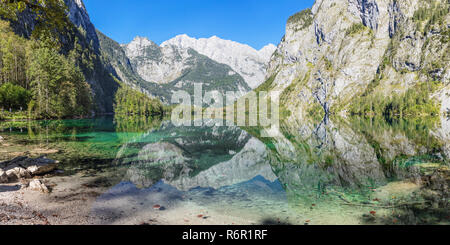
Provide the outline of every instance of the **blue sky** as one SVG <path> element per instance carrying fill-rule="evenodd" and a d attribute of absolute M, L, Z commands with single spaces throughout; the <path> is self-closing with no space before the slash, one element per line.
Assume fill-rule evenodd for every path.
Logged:
<path fill-rule="evenodd" d="M 285 25 L 288 17 L 300 11 L 313 5 L 314 0 L 84 0 L 85 5 L 96 28 L 120 43 L 128 43 L 136 36 L 145 36 L 159 44 L 179 34 L 185 34 L 197 38 L 207 38 L 215 35 L 221 38 L 235 41 L 246 44 L 258 49 L 269 43 L 278 44 L 285 32 Z"/>

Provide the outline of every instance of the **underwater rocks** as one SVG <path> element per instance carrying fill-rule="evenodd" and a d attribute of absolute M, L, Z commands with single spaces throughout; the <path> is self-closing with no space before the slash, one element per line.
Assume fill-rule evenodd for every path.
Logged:
<path fill-rule="evenodd" d="M 48 173 L 56 169 L 59 162 L 43 157 L 35 158 L 21 157 L 17 157 L 10 161 L 0 162 L 0 183 L 6 183 L 15 181 L 19 179 L 25 179 L 30 178 L 34 176 Z"/>
<path fill-rule="evenodd" d="M 153 186 L 158 181 L 162 179 L 168 181 L 172 181 L 182 175 L 187 175 L 192 171 L 188 165 L 188 158 L 184 157 L 182 149 L 172 144 L 164 142 L 161 143 L 147 144 L 139 153 L 137 161 L 133 161 L 131 166 L 128 170 L 125 178 L 132 182 L 139 188 L 144 188 Z"/>
<path fill-rule="evenodd" d="M 433 191 L 435 195 L 430 195 L 427 199 L 433 200 L 433 203 L 438 203 L 448 208 L 450 204 L 448 200 L 450 197 L 450 169 L 448 166 L 444 166 L 434 170 L 431 174 L 428 174 L 422 178 L 423 183 L 425 187 Z"/>

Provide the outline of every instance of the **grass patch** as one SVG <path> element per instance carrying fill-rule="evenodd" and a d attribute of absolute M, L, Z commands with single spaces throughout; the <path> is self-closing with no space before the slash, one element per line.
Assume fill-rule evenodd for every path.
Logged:
<path fill-rule="evenodd" d="M 361 32 L 367 29 L 370 29 L 371 32 L 372 30 L 361 23 L 354 23 L 351 27 L 346 30 L 346 35 L 348 36 L 352 36 Z"/>

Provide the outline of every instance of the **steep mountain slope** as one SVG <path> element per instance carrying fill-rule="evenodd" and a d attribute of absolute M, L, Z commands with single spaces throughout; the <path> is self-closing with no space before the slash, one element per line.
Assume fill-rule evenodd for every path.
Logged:
<path fill-rule="evenodd" d="M 99 38 L 101 56 L 104 63 L 108 65 L 109 72 L 117 78 L 129 86 L 146 94 L 151 97 L 158 98 L 168 98 L 169 95 L 161 85 L 154 83 L 150 83 L 142 79 L 137 73 L 132 66 L 130 61 L 126 55 L 125 52 L 119 44 L 105 35 L 99 31 L 96 32 Z"/>
<path fill-rule="evenodd" d="M 69 18 L 74 25 L 82 31 L 87 40 L 96 51 L 99 47 L 99 42 L 95 27 L 91 22 L 87 11 L 82 0 L 64 0 L 68 8 L 68 14 Z"/>
<path fill-rule="evenodd" d="M 216 57 L 217 61 L 199 53 L 193 48 L 167 44 L 160 47 L 145 38 L 137 38 L 129 44 L 122 46 L 96 30 L 90 19 L 82 0 L 63 0 L 67 7 L 67 17 L 74 26 L 68 26 L 69 31 L 58 33 L 63 46 L 62 51 L 65 55 L 74 49 L 81 59 L 77 64 L 81 69 L 87 81 L 91 86 L 94 97 L 96 113 L 113 113 L 114 96 L 121 82 L 152 97 L 158 98 L 166 103 L 170 103 L 172 93 L 177 90 L 183 90 L 193 93 L 194 83 L 203 83 L 204 90 L 225 92 L 229 91 L 238 92 L 238 96 L 242 96 L 251 89 L 240 73 L 252 79 L 252 84 L 257 81 L 262 81 L 265 66 L 274 48 L 270 45 L 258 52 L 247 46 L 224 40 L 214 40 L 215 45 L 205 47 L 209 55 Z M 12 21 L 15 32 L 30 39 L 34 30 L 40 26 L 35 15 L 32 11 L 26 10 L 18 16 L 17 21 Z M 226 64 L 242 63 L 237 73 L 232 68 Z M 211 53 L 211 48 L 216 48 L 222 55 Z M 228 45 L 225 49 L 218 49 L 221 43 Z M 256 70 L 255 74 L 250 74 L 248 70 Z M 236 56 L 232 60 L 231 56 Z"/>
<path fill-rule="evenodd" d="M 448 1 L 436 1 L 414 0 L 407 1 L 385 0 L 317 0 L 312 8 L 301 12 L 289 18 L 286 29 L 286 34 L 276 51 L 269 66 L 267 80 L 259 89 L 274 91 L 282 91 L 280 103 L 295 116 L 300 117 L 310 113 L 317 113 L 322 107 L 324 112 L 345 113 L 418 113 L 414 110 L 433 112 L 437 111 L 446 112 L 449 107 L 449 91 L 450 76 L 449 47 L 450 21 Z"/>
<path fill-rule="evenodd" d="M 267 65 L 272 55 L 276 48 L 273 44 L 270 44 L 258 51 L 249 46 L 235 42 L 221 39 L 215 36 L 208 39 L 204 38 L 198 39 L 192 38 L 186 35 L 180 35 L 161 44 L 161 47 L 174 46 L 184 49 L 191 48 L 200 53 L 220 63 L 226 64 L 243 77 L 249 86 L 253 89 L 260 85 L 264 81 L 264 77 L 266 73 Z"/>
<path fill-rule="evenodd" d="M 137 73 L 141 78 L 147 82 L 147 85 L 142 85 L 149 93 L 153 94 L 154 90 L 148 89 L 148 86 L 159 86 L 165 93 L 164 95 L 160 94 L 157 96 L 163 96 L 164 101 L 169 101 L 173 91 L 180 90 L 184 90 L 193 93 L 193 88 L 195 83 L 203 83 L 204 90 L 209 91 L 218 91 L 222 92 L 231 91 L 239 92 L 242 96 L 251 89 L 241 76 L 235 72 L 227 65 L 219 63 L 201 54 L 190 48 L 180 48 L 176 46 L 168 45 L 160 47 L 151 41 L 145 38 L 137 37 L 131 43 L 122 46 L 125 53 L 131 64 L 131 69 Z"/>
<path fill-rule="evenodd" d="M 100 47 L 99 39 L 94 26 L 91 22 L 89 16 L 82 0 L 64 0 L 68 8 L 68 16 L 70 21 L 76 26 L 79 38 L 81 41 L 83 48 L 88 49 L 89 54 L 92 58 L 93 67 L 89 69 L 84 68 L 84 73 L 87 80 L 90 84 L 93 90 L 94 97 L 96 104 L 96 111 L 103 113 L 112 113 L 113 111 L 114 96 L 119 86 L 116 80 L 111 76 L 110 69 L 107 67 L 110 65 L 102 61 L 99 49 Z"/>
<path fill-rule="evenodd" d="M 122 45 L 127 56 L 130 60 L 137 73 L 145 80 L 149 82 L 154 82 L 160 84 L 167 84 L 182 75 L 182 71 L 187 68 L 186 61 L 189 57 L 186 50 L 175 50 L 171 48 L 165 49 L 161 49 L 158 45 L 146 38 L 136 37 L 132 42 L 126 45 Z"/>
<path fill-rule="evenodd" d="M 46 30 L 59 39 L 61 46 L 61 53 L 66 56 L 73 50 L 76 55 L 76 63 L 83 73 L 92 90 L 95 104 L 94 110 L 99 113 L 109 113 L 113 112 L 113 103 L 114 95 L 119 85 L 111 75 L 107 68 L 108 65 L 103 63 L 100 57 L 99 48 L 99 41 L 96 33 L 95 28 L 91 22 L 82 0 L 63 0 L 68 9 L 44 7 L 38 16 L 36 12 L 27 7 L 23 10 L 8 16 L 1 17 L 9 22 L 15 33 L 28 39 L 37 34 L 36 38 L 40 38 L 39 34 L 42 30 Z M 44 0 L 38 4 L 47 4 Z"/>

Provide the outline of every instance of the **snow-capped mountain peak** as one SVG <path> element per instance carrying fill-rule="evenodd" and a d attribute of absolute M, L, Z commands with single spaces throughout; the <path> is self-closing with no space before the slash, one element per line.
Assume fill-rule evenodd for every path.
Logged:
<path fill-rule="evenodd" d="M 251 88 L 255 88 L 263 82 L 266 74 L 266 67 L 273 53 L 276 49 L 275 45 L 270 44 L 258 51 L 248 45 L 229 40 L 225 40 L 215 36 L 208 38 L 202 38 L 198 39 L 190 37 L 186 34 L 182 34 L 162 43 L 160 47 L 175 46 L 184 49 L 191 48 L 199 53 L 208 57 L 220 63 L 228 65 L 235 71 L 240 74 Z"/>

